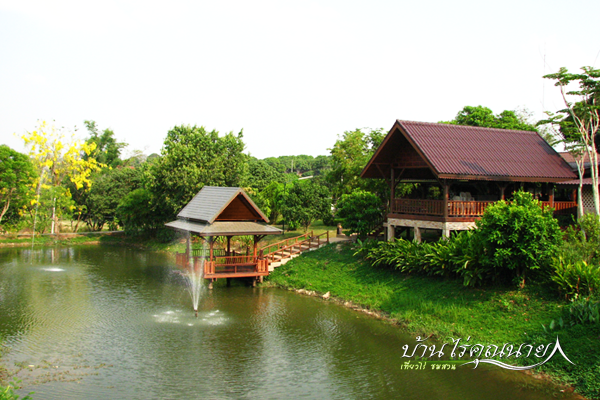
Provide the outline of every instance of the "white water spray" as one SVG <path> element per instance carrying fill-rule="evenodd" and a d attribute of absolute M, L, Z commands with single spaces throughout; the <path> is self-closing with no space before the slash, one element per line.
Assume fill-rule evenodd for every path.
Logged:
<path fill-rule="evenodd" d="M 194 257 L 190 245 L 187 250 L 189 256 L 188 265 L 184 274 L 188 287 L 187 289 L 190 294 L 196 318 L 198 315 L 198 309 L 199 301 L 205 288 L 204 281 L 204 269 L 205 257 L 207 249 L 207 245 L 205 240 L 202 252 L 199 257 Z M 188 236 L 188 244 L 190 242 Z"/>

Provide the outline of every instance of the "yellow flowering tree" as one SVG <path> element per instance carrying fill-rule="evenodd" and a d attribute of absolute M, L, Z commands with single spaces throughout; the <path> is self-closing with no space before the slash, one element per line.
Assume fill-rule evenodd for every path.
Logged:
<path fill-rule="evenodd" d="M 21 136 L 29 150 L 29 155 L 37 170 L 38 176 L 33 185 L 37 194 L 36 199 L 32 201 L 30 211 L 35 207 L 39 207 L 40 227 L 43 232 L 49 219 L 53 227 L 52 231 L 57 233 L 59 216 L 66 211 L 71 212 L 76 208 L 69 190 L 64 184 L 68 181 L 72 182 L 78 189 L 90 190 L 92 173 L 98 171 L 105 166 L 89 156 L 95 149 L 95 143 L 86 143 L 75 139 L 74 134 L 68 132 L 63 128 L 58 128 L 42 120 L 33 131 L 27 132 Z"/>

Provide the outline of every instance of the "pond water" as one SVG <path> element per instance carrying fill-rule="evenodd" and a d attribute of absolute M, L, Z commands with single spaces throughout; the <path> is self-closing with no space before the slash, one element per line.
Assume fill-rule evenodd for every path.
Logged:
<path fill-rule="evenodd" d="M 199 398 L 222 399 L 392 399 L 544 399 L 550 396 L 565 396 L 552 386 L 520 373 L 480 365 L 476 370 L 466 366 L 455 370 L 403 370 L 402 346 L 415 340 L 390 324 L 326 301 L 278 289 L 264 289 L 239 286 L 219 287 L 206 292 L 200 302 L 199 317 L 195 319 L 184 281 L 168 255 L 120 247 L 78 246 L 65 248 L 21 249 L 0 249 L 0 340 L 6 348 L 1 363 L 13 371 L 18 369 L 24 386 L 20 394 L 35 390 L 34 399 L 96 399 L 115 398 L 138 399 L 188 399 Z"/>

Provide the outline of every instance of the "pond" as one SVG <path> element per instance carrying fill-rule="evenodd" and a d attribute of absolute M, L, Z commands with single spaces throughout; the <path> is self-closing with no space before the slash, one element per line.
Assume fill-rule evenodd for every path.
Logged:
<path fill-rule="evenodd" d="M 59 248 L 16 248 L 0 250 L 0 340 L 6 349 L 0 363 L 17 372 L 24 385 L 20 395 L 35 390 L 34 399 L 102 399 L 107 398 L 156 399 L 274 399 L 295 398 L 318 399 L 507 399 L 544 399 L 550 396 L 565 396 L 557 388 L 521 373 L 481 365 L 475 370 L 467 366 L 453 370 L 403 370 L 402 346 L 415 340 L 390 324 L 324 300 L 300 295 L 280 289 L 218 286 L 201 298 L 198 319 L 194 316 L 185 283 L 169 255 L 121 247 L 79 246 Z"/>

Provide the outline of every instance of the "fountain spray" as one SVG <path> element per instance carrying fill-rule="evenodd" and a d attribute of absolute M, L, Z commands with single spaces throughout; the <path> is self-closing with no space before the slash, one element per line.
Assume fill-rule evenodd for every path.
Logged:
<path fill-rule="evenodd" d="M 205 241 L 203 249 L 199 257 L 194 257 L 192 253 L 190 235 L 188 231 L 187 243 L 188 265 L 184 275 L 186 279 L 188 287 L 188 291 L 190 294 L 192 300 L 195 316 L 198 317 L 198 310 L 199 300 L 204 289 L 204 266 L 207 247 Z"/>

